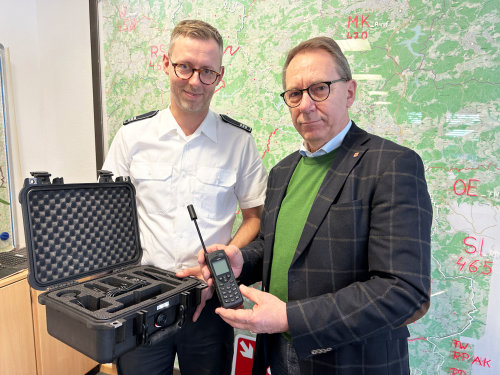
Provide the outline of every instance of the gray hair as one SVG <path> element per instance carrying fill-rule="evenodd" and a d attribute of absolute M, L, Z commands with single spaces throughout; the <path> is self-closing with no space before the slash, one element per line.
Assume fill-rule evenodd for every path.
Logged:
<path fill-rule="evenodd" d="M 289 51 L 282 72 L 282 80 L 283 88 L 286 89 L 286 71 L 292 59 L 298 54 L 304 51 L 309 50 L 322 49 L 330 53 L 339 71 L 338 72 L 343 79 L 351 80 L 352 76 L 349 64 L 345 56 L 336 42 L 332 38 L 324 36 L 317 37 L 304 41 Z"/>

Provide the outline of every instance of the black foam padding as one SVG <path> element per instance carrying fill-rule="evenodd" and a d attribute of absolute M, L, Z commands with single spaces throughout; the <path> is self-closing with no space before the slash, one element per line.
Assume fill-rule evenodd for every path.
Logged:
<path fill-rule="evenodd" d="M 110 186 L 105 188 L 94 188 L 91 183 L 89 187 L 50 189 L 34 189 L 28 192 L 27 196 L 30 232 L 31 251 L 33 265 L 32 270 L 36 273 L 35 278 L 40 284 L 51 285 L 73 278 L 111 269 L 121 264 L 126 264 L 136 261 L 140 258 L 140 244 L 135 213 L 135 199 L 132 189 L 125 185 Z"/>
<path fill-rule="evenodd" d="M 122 293 L 116 296 L 108 296 L 103 290 L 117 289 L 106 283 L 106 279 L 114 279 L 118 283 L 133 284 L 132 278 L 138 278 L 137 272 L 155 268 L 150 266 L 137 266 L 123 271 L 118 275 L 113 274 L 63 288 L 48 292 L 44 298 L 50 304 L 59 302 L 70 310 L 77 310 L 97 320 L 113 320 L 141 309 L 147 309 L 150 305 L 160 304 L 166 300 L 171 300 L 171 304 L 175 305 L 179 303 L 179 294 L 192 289 L 200 284 L 197 279 L 189 278 L 180 279 L 175 277 L 175 272 L 157 269 L 156 275 L 165 278 L 164 282 L 144 277 L 140 280 L 146 281 L 146 285 L 128 292 Z M 102 291 L 95 290 L 97 285 Z"/>

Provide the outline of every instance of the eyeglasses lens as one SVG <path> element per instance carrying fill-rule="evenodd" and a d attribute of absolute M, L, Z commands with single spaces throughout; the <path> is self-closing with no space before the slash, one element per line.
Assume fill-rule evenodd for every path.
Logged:
<path fill-rule="evenodd" d="M 200 81 L 205 84 L 209 85 L 214 83 L 218 77 L 218 73 L 214 71 L 207 69 L 194 69 L 190 66 L 185 64 L 176 64 L 174 67 L 175 72 L 179 78 L 183 79 L 187 79 L 191 78 L 195 71 L 198 71 Z"/>

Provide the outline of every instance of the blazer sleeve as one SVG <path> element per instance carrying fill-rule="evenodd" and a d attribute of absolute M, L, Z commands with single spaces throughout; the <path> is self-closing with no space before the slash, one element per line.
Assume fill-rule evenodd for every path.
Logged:
<path fill-rule="evenodd" d="M 238 279 L 239 283 L 250 285 L 262 281 L 263 257 L 264 247 L 264 243 L 261 231 L 254 240 L 249 244 L 242 249 L 242 253 L 244 261 L 244 265 L 241 273 Z"/>
<path fill-rule="evenodd" d="M 353 281 L 340 288 L 332 287 L 332 291 L 309 297 L 287 302 L 287 314 L 292 340 L 300 361 L 316 353 L 326 352 L 345 345 L 376 337 L 387 337 L 402 332 L 400 328 L 428 306 L 430 290 L 430 241 L 432 217 L 432 209 L 424 174 L 424 167 L 420 157 L 413 151 L 405 149 L 391 160 L 382 160 L 379 175 L 366 182 L 358 178 L 360 184 L 370 185 L 363 190 L 364 197 L 357 197 L 359 216 L 363 216 L 362 220 L 353 222 L 362 223 L 366 228 L 357 232 L 366 234 L 365 239 L 355 239 L 347 244 L 333 238 L 327 243 L 323 240 L 324 251 L 337 251 L 346 256 L 355 252 L 363 255 L 366 265 L 358 269 L 344 270 L 353 273 Z M 340 225 L 355 226 L 342 216 L 342 211 L 337 211 L 338 217 L 334 222 Z M 335 215 L 335 203 L 330 210 Z M 312 243 L 322 240 L 315 237 Z M 354 213 L 352 218 L 356 219 L 358 214 Z M 320 283 L 310 288 L 319 287 Z M 321 225 L 332 225 L 325 222 Z"/>

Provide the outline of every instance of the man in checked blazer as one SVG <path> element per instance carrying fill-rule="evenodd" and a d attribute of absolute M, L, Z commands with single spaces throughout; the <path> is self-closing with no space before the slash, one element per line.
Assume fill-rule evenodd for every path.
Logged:
<path fill-rule="evenodd" d="M 303 42 L 289 52 L 283 71 L 284 99 L 289 108 L 293 124 L 304 140 L 301 148 L 278 163 L 270 172 L 260 232 L 257 238 L 241 250 L 234 246 L 212 245 L 208 250 L 224 249 L 228 255 L 235 275 L 244 285 L 262 281 L 262 291 L 241 285 L 242 294 L 254 302 L 253 309 L 216 309 L 217 313 L 232 326 L 258 333 L 253 373 L 264 375 L 269 365 L 273 375 L 291 374 L 346 375 L 409 374 L 408 335 L 407 325 L 424 315 L 429 306 L 430 280 L 430 239 L 432 209 L 424 174 L 424 166 L 419 156 L 413 151 L 360 129 L 349 117 L 348 110 L 354 102 L 357 84 L 352 78 L 347 60 L 334 40 L 325 36 Z M 209 272 L 200 253 L 199 260 L 205 278 L 211 283 Z"/>

